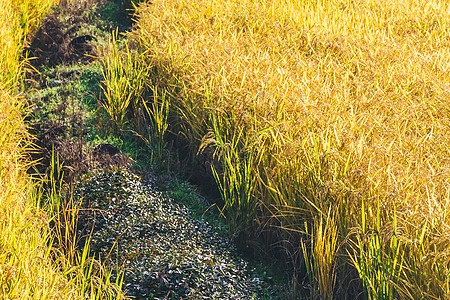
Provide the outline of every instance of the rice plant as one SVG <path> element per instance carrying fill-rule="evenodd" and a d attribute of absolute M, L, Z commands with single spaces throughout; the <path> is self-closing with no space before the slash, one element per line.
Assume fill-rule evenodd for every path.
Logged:
<path fill-rule="evenodd" d="M 292 243 L 298 243 L 305 223 L 312 229 L 320 219 L 319 213 L 337 207 L 331 230 L 337 230 L 338 257 L 346 257 L 346 261 L 336 266 L 336 286 L 325 290 L 341 290 L 353 280 L 341 275 L 351 268 L 361 277 L 367 295 L 394 295 L 400 298 L 448 298 L 448 238 L 445 233 L 449 223 L 449 123 L 449 53 L 445 40 L 449 33 L 449 3 L 441 1 L 401 0 L 382 2 L 372 0 L 314 1 L 268 0 L 195 1 L 169 0 L 141 4 L 138 8 L 138 22 L 132 37 L 146 48 L 157 77 L 164 79 L 159 87 L 169 92 L 176 122 L 168 129 L 185 137 L 194 153 L 208 141 L 212 149 L 203 149 L 203 153 L 216 153 L 213 163 L 217 181 L 226 203 L 228 220 L 242 220 L 242 213 L 249 216 L 245 221 L 258 227 L 262 220 L 276 220 L 273 231 L 282 228 L 291 233 Z M 383 259 L 377 270 L 391 275 L 376 276 L 361 267 L 371 254 Z M 379 231 L 376 223 L 377 217 L 383 225 L 396 223 L 397 231 Z M 361 211 L 365 211 L 367 223 L 373 224 L 355 235 L 354 228 L 362 228 Z M 256 133 L 268 128 L 259 138 Z M 245 209 L 236 203 L 248 203 Z"/>
<path fill-rule="evenodd" d="M 336 275 L 335 271 L 337 259 L 338 241 L 338 230 L 335 226 L 335 221 L 330 210 L 326 216 L 320 215 L 319 220 L 315 220 L 313 229 L 310 234 L 310 242 L 309 253 L 306 243 L 302 243 L 302 250 L 308 277 L 310 282 L 310 293 L 311 299 L 334 299 L 334 288 L 336 280 Z M 306 225 L 305 230 L 307 234 L 310 233 Z"/>
<path fill-rule="evenodd" d="M 115 286 L 108 281 L 108 272 L 101 269 L 95 274 L 93 266 L 99 262 L 88 258 L 88 243 L 82 253 L 74 251 L 76 237 L 72 234 L 75 222 L 76 209 L 63 206 L 54 188 L 50 196 L 53 204 L 43 209 L 43 203 L 41 183 L 29 178 L 26 172 L 34 163 L 29 161 L 27 152 L 32 150 L 31 141 L 24 122 L 25 106 L 25 99 L 20 97 L 18 91 L 19 83 L 23 78 L 23 72 L 26 61 L 21 60 L 21 52 L 27 41 L 31 32 L 36 28 L 41 18 L 56 1 L 46 0 L 0 0 L 0 214 L 0 299 L 85 299 L 89 297 L 100 299 L 109 298 L 123 298 L 123 294 L 118 288 L 120 281 Z M 56 223 L 56 233 L 48 228 L 51 220 Z M 59 225 L 66 225 L 65 232 L 59 231 Z"/>
<path fill-rule="evenodd" d="M 144 92 L 145 80 L 149 73 L 149 68 L 142 64 L 135 52 L 131 51 L 126 41 L 122 48 L 118 39 L 118 31 L 116 30 L 113 34 L 106 47 L 102 52 L 101 60 L 103 67 L 103 93 L 105 100 L 101 102 L 102 106 L 111 118 L 116 133 L 120 132 L 128 122 L 127 115 L 131 110 L 136 116 L 138 103 L 142 102 L 141 98 Z"/>
<path fill-rule="evenodd" d="M 149 133 L 149 138 L 145 139 L 147 143 L 152 149 L 157 162 L 162 162 L 167 145 L 166 141 L 166 137 L 168 128 L 168 122 L 170 103 L 170 97 L 166 95 L 166 91 L 162 91 L 160 95 L 158 92 L 158 86 L 151 88 L 152 94 L 152 98 L 154 98 L 149 101 L 144 99 L 142 102 L 150 122 L 147 130 Z"/>
<path fill-rule="evenodd" d="M 358 257 L 350 255 L 351 260 L 357 269 L 366 291 L 368 299 L 396 299 L 398 294 L 397 289 L 401 289 L 399 282 L 400 275 L 402 271 L 404 258 L 404 251 L 398 236 L 397 222 L 395 214 L 394 215 L 392 234 L 388 242 L 383 241 L 379 206 L 377 212 L 376 228 L 369 230 L 366 227 L 364 205 L 362 208 L 362 232 L 357 238 L 357 249 L 354 251 Z"/>
<path fill-rule="evenodd" d="M 68 280 L 68 284 L 73 286 L 78 293 L 77 297 L 81 299 L 123 299 L 125 298 L 121 289 L 123 278 L 123 274 L 117 274 L 116 282 L 110 282 L 112 270 L 109 270 L 102 265 L 100 257 L 97 260 L 90 252 L 90 237 L 87 237 L 82 249 L 78 249 L 80 243 L 77 234 L 78 217 L 80 208 L 83 203 L 74 203 L 72 196 L 63 182 L 62 165 L 59 161 L 59 158 L 53 151 L 51 169 L 48 181 L 49 188 L 45 196 L 45 201 L 40 201 L 46 203 L 46 210 L 54 224 L 52 228 L 51 236 L 56 258 L 54 264 L 59 265 L 64 271 L 64 275 Z"/>

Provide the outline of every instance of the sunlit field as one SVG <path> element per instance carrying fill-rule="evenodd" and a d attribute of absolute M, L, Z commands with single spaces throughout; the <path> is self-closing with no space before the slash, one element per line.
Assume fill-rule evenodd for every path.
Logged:
<path fill-rule="evenodd" d="M 55 267 L 51 266 L 49 249 L 47 243 L 50 239 L 44 215 L 38 208 L 37 197 L 32 195 L 32 185 L 27 179 L 24 172 L 27 168 L 24 152 L 29 145 L 25 127 L 22 121 L 23 101 L 17 95 L 16 87 L 21 77 L 23 64 L 20 60 L 21 50 L 29 30 L 28 26 L 35 26 L 37 21 L 52 3 L 36 3 L 36 7 L 43 10 L 39 11 L 32 8 L 32 1 L 17 1 L 1 0 L 0 5 L 0 60 L 1 64 L 0 77 L 1 82 L 0 89 L 0 195 L 0 294 L 0 298 L 13 299 L 25 297 L 47 299 L 62 299 L 64 295 L 73 296 L 73 291 Z"/>
<path fill-rule="evenodd" d="M 58 1 L 50 0 L 0 0 L 0 299 L 88 299 L 120 299 L 121 295 L 108 281 L 110 273 L 104 273 L 100 264 L 89 257 L 89 245 L 79 251 L 75 248 L 74 223 L 76 219 L 76 211 L 70 207 L 59 207 L 60 196 L 53 183 L 53 189 L 47 198 L 48 204 L 42 209 L 43 199 L 40 183 L 32 180 L 26 172 L 33 163 L 28 160 L 28 153 L 33 147 L 23 119 L 27 109 L 25 102 L 19 91 L 19 84 L 24 78 L 24 70 L 30 67 L 22 50 L 44 15 Z M 52 231 L 50 228 L 50 222 L 57 224 Z"/>
<path fill-rule="evenodd" d="M 224 214 L 235 232 L 259 232 L 265 236 L 269 246 L 283 248 L 287 258 L 297 261 L 298 275 L 307 273 L 308 292 L 313 299 L 341 299 L 350 294 L 349 286 L 361 286 L 369 299 L 414 298 L 445 299 L 450 297 L 450 209 L 450 99 L 450 2 L 417 0 L 369 1 L 218 0 L 158 0 L 139 5 L 137 27 L 130 37 L 145 50 L 150 62 L 153 89 L 171 100 L 170 131 L 188 140 L 192 151 L 210 159 L 211 167 L 225 203 Z"/>

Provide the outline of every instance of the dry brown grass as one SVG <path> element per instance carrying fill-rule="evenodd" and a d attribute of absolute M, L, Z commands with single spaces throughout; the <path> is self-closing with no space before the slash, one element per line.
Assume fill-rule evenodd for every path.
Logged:
<path fill-rule="evenodd" d="M 398 218 L 398 232 L 405 255 L 399 281 L 388 279 L 391 286 L 401 282 L 396 292 L 402 297 L 450 298 L 449 281 L 449 262 L 450 188 L 450 129 L 449 86 L 450 72 L 449 30 L 450 4 L 444 1 L 406 0 L 387 1 L 359 0 L 301 1 L 279 0 L 207 1 L 160 0 L 139 6 L 139 27 L 133 35 L 150 50 L 161 84 L 165 83 L 169 92 L 174 93 L 174 85 L 182 88 L 176 95 L 179 111 L 179 121 L 186 137 L 197 148 L 202 141 L 214 142 L 224 152 L 235 151 L 234 161 L 221 174 L 230 175 L 233 168 L 255 188 L 250 189 L 253 210 L 257 211 L 257 202 L 264 207 L 258 214 L 244 214 L 254 221 L 256 215 L 269 211 L 290 231 L 304 230 L 303 222 L 312 220 L 332 208 L 341 244 L 350 236 L 363 235 L 362 214 L 366 219 L 368 228 L 377 228 L 377 205 L 380 204 L 380 228 L 383 243 L 389 245 L 394 234 L 394 213 Z M 254 166 L 251 175 L 245 175 L 240 167 L 251 159 Z M 224 188 L 236 189 L 236 183 L 219 176 Z M 239 212 L 242 206 L 230 204 L 231 214 Z M 382 261 L 387 264 L 391 256 L 383 252 Z M 235 137 L 240 128 L 244 128 L 244 137 Z M 250 149 L 258 148 L 258 153 L 249 156 Z"/>

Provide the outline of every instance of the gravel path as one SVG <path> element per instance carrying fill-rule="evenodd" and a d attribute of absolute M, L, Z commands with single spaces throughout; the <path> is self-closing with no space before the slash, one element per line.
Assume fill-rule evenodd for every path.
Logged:
<path fill-rule="evenodd" d="M 141 299 L 276 299 L 276 288 L 270 286 L 267 280 L 258 277 L 250 270 L 246 261 L 238 256 L 235 246 L 215 227 L 202 218 L 198 218 L 184 205 L 177 203 L 156 190 L 151 180 L 144 180 L 126 170 L 100 172 L 85 178 L 74 192 L 78 200 L 83 199 L 83 206 L 89 209 L 80 214 L 80 224 L 85 224 L 84 233 L 92 231 L 91 247 L 110 266 L 124 271 L 124 288 L 128 295 Z"/>

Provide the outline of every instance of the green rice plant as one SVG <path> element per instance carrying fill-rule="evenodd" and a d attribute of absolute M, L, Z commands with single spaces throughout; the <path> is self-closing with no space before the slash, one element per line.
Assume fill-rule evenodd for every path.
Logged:
<path fill-rule="evenodd" d="M 123 278 L 123 274 L 118 273 L 116 279 L 115 283 L 110 282 L 112 271 L 105 268 L 102 264 L 100 259 L 95 259 L 90 252 L 90 237 L 87 238 L 82 250 L 78 249 L 79 243 L 77 233 L 78 217 L 80 208 L 83 203 L 75 203 L 68 189 L 63 183 L 62 165 L 59 161 L 59 157 L 52 151 L 52 162 L 48 182 L 49 187 L 46 196 L 46 209 L 54 224 L 52 228 L 52 238 L 51 242 L 55 248 L 56 258 L 55 264 L 59 264 L 64 272 L 64 276 L 68 279 L 70 284 L 77 288 L 80 299 L 123 299 L 125 298 L 121 289 Z"/>
<path fill-rule="evenodd" d="M 404 252 L 397 228 L 397 218 L 395 212 L 392 227 L 392 235 L 386 243 L 383 239 L 383 235 L 381 226 L 380 209 L 379 204 L 377 210 L 376 228 L 371 230 L 366 227 L 366 214 L 363 203 L 361 210 L 362 212 L 362 232 L 357 237 L 357 249 L 353 249 L 356 255 L 350 255 L 350 258 L 358 272 L 364 286 L 368 299 L 396 299 L 398 294 L 397 289 L 400 289 L 399 285 L 404 261 Z"/>
<path fill-rule="evenodd" d="M 225 204 L 224 208 L 228 210 L 228 220 L 233 232 L 239 232 L 243 230 L 248 230 L 249 225 L 254 221 L 257 203 L 253 193 L 256 186 L 256 177 L 252 176 L 254 171 L 253 168 L 257 167 L 256 162 L 257 150 L 255 146 L 250 144 L 246 138 L 242 129 L 235 131 L 228 136 L 223 134 L 222 130 L 227 130 L 222 124 L 218 124 L 214 116 L 214 121 L 213 125 L 218 155 L 222 166 L 220 174 L 213 165 L 212 171 L 219 188 L 223 200 Z"/>
<path fill-rule="evenodd" d="M 336 275 L 335 271 L 338 245 L 338 229 L 335 224 L 334 217 L 329 209 L 326 219 L 321 213 L 319 220 L 314 220 L 313 229 L 310 234 L 307 225 L 305 225 L 305 230 L 307 235 L 310 235 L 310 243 L 311 243 L 309 251 L 307 246 L 303 241 L 301 245 L 308 277 L 310 281 L 310 291 L 311 299 L 333 299 L 334 297 L 333 291 L 336 279 Z"/>
<path fill-rule="evenodd" d="M 170 105 L 170 97 L 166 95 L 166 91 L 162 91 L 160 96 L 157 87 L 153 87 L 152 90 L 153 99 L 152 99 L 150 108 L 146 101 L 142 102 L 148 115 L 150 119 L 149 134 L 149 138 L 147 141 L 150 146 L 154 145 L 152 153 L 156 156 L 156 161 L 161 162 L 165 154 L 164 152 L 166 149 L 166 142 L 165 138 L 168 127 L 168 120 Z"/>
<path fill-rule="evenodd" d="M 137 54 L 130 49 L 127 43 L 121 49 L 117 29 L 113 34 L 106 47 L 102 52 L 101 60 L 103 68 L 103 84 L 102 88 L 105 99 L 101 104 L 111 118 L 115 131 L 120 132 L 129 121 L 127 117 L 131 109 L 131 115 L 138 118 L 137 112 L 138 110 L 137 106 L 142 100 L 144 89 L 150 68 L 143 64 Z"/>
<path fill-rule="evenodd" d="M 246 127 L 242 125 L 247 121 L 244 115 L 236 115 L 233 105 L 229 111 L 225 111 L 216 104 L 221 99 L 214 99 L 214 95 L 207 91 L 211 89 L 212 83 L 205 84 L 207 92 L 205 94 L 206 99 L 204 100 L 209 112 L 207 123 L 211 129 L 210 133 L 204 137 L 199 149 L 199 153 L 212 146 L 214 150 L 214 155 L 220 163 L 219 167 L 211 165 L 212 172 L 224 202 L 224 210 L 228 211 L 226 215 L 233 232 L 239 232 L 247 230 L 255 220 L 258 204 L 255 192 L 258 185 L 258 179 L 255 175 L 256 171 L 259 167 L 260 159 L 263 154 L 259 146 L 262 141 L 264 133 L 270 129 L 264 129 L 252 134 L 245 132 Z"/>
<path fill-rule="evenodd" d="M 72 269 L 70 273 L 66 274 L 71 278 L 71 282 L 80 289 L 80 299 L 107 299 L 109 300 L 126 299 L 121 290 L 121 288 L 123 281 L 123 274 L 117 274 L 116 281 L 112 282 L 110 281 L 112 270 L 105 269 L 100 260 L 91 256 L 89 241 L 84 246 L 83 250 L 75 252 L 75 260 L 71 263 L 76 266 L 76 269 Z"/>

